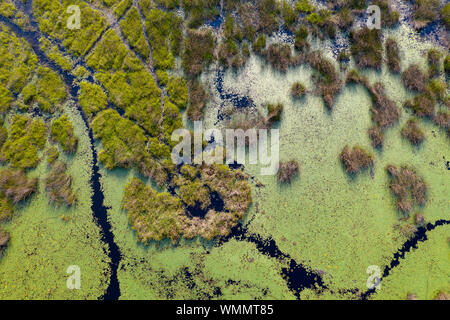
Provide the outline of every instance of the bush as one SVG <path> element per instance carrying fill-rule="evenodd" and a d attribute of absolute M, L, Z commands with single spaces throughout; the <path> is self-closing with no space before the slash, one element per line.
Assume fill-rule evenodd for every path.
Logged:
<path fill-rule="evenodd" d="M 197 76 L 214 61 L 214 55 L 215 39 L 212 32 L 209 30 L 203 30 L 199 31 L 189 30 L 187 36 L 184 41 L 185 50 L 183 55 L 183 59 L 182 63 L 185 73 L 191 76 Z"/>
<path fill-rule="evenodd" d="M 58 204 L 65 204 L 71 206 L 75 203 L 76 199 L 75 195 L 72 189 L 72 177 L 66 173 L 66 165 L 61 162 L 57 162 L 52 165 L 52 169 L 44 181 L 46 190 L 49 196 L 51 202 Z"/>
<path fill-rule="evenodd" d="M 447 28 L 448 29 L 450 29 L 450 3 L 446 3 L 441 10 L 441 14 L 444 24 Z"/>
<path fill-rule="evenodd" d="M 203 111 L 209 98 L 207 93 L 202 83 L 195 79 L 189 82 L 189 106 L 187 110 L 187 114 L 188 118 L 192 121 L 200 121 L 203 117 Z"/>
<path fill-rule="evenodd" d="M 402 128 L 401 132 L 402 136 L 409 140 L 413 145 L 418 145 L 422 143 L 424 139 L 424 135 L 422 131 L 418 126 L 416 120 L 412 119 L 411 119 L 407 121 L 406 125 Z"/>
<path fill-rule="evenodd" d="M 150 53 L 150 49 L 144 34 L 141 21 L 141 17 L 139 13 L 137 8 L 133 6 L 127 13 L 125 17 L 120 21 L 120 26 L 125 37 L 128 41 L 131 47 L 137 51 L 140 55 L 146 59 L 148 59 Z"/>
<path fill-rule="evenodd" d="M 252 47 L 253 51 L 257 54 L 263 54 L 264 51 L 266 46 L 266 37 L 264 34 L 260 34 L 257 39 L 253 42 Z"/>
<path fill-rule="evenodd" d="M 439 18 L 439 14 L 440 0 L 416 0 L 414 6 L 414 13 L 415 25 L 414 23 L 416 29 L 420 29 Z"/>
<path fill-rule="evenodd" d="M 295 8 L 296 10 L 301 13 L 308 13 L 312 12 L 315 8 L 316 7 L 312 6 L 308 0 L 300 0 L 296 3 Z"/>
<path fill-rule="evenodd" d="M 416 64 L 411 64 L 402 74 L 402 78 L 403 82 L 408 89 L 417 91 L 422 92 L 426 89 L 426 78 L 423 72 L 420 67 Z"/>
<path fill-rule="evenodd" d="M 382 52 L 383 50 L 381 40 L 381 31 L 377 29 L 373 29 L 371 30 L 366 27 L 358 30 L 352 30 L 350 34 L 351 52 L 353 56 L 358 67 L 363 68 L 368 67 L 378 69 L 380 69 L 382 65 Z"/>
<path fill-rule="evenodd" d="M 428 62 L 429 68 L 429 76 L 430 78 L 434 77 L 439 76 L 440 70 L 440 61 L 442 57 L 442 53 L 439 50 L 435 49 L 429 49 L 427 53 Z"/>
<path fill-rule="evenodd" d="M 270 124 L 271 124 L 280 120 L 281 118 L 281 114 L 283 110 L 283 105 L 279 103 L 277 105 L 273 104 L 268 104 L 268 115 L 266 119 L 266 122 Z"/>
<path fill-rule="evenodd" d="M 295 98 L 301 98 L 306 93 L 306 89 L 304 85 L 303 84 L 299 82 L 296 82 L 292 85 L 291 90 L 291 95 Z"/>
<path fill-rule="evenodd" d="M 4 169 L 0 171 L 0 193 L 6 196 L 11 202 L 15 204 L 26 199 L 32 194 L 37 191 L 38 179 L 36 178 L 28 178 L 23 170 Z"/>
<path fill-rule="evenodd" d="M 10 238 L 10 236 L 8 232 L 7 231 L 0 228 L 0 258 L 3 254 L 3 253 L 6 249 L 8 245 Z"/>
<path fill-rule="evenodd" d="M 407 101 L 405 105 L 406 107 L 411 108 L 412 108 L 415 114 L 419 117 L 432 117 L 434 113 L 435 107 L 435 101 L 431 94 L 429 92 L 425 92 L 413 97 L 415 98 L 411 101 Z"/>
<path fill-rule="evenodd" d="M 188 91 L 187 82 L 185 79 L 178 77 L 171 77 L 169 80 L 167 87 L 167 93 L 168 93 L 171 100 L 176 105 L 180 108 L 182 109 L 186 108 L 188 97 Z"/>
<path fill-rule="evenodd" d="M 309 63 L 317 72 L 313 74 L 313 80 L 315 83 L 317 88 L 317 92 L 321 95 L 324 100 L 326 106 L 330 109 L 332 109 L 335 97 L 341 89 L 343 84 L 341 79 L 333 64 L 330 60 L 323 57 L 319 52 L 316 51 L 309 54 L 308 61 Z"/>
<path fill-rule="evenodd" d="M 11 120 L 10 132 L 7 139 L 2 147 L 0 157 L 2 161 L 9 162 L 13 167 L 26 169 L 36 167 L 39 161 L 38 151 L 44 147 L 47 139 L 47 129 L 44 122 L 40 119 L 34 119 L 21 115 L 14 115 Z"/>
<path fill-rule="evenodd" d="M 89 119 L 92 115 L 106 108 L 108 104 L 107 97 L 105 93 L 100 86 L 96 85 L 97 84 L 92 84 L 86 81 L 82 81 L 80 84 L 80 91 L 78 99 L 80 105 L 84 112 Z"/>
<path fill-rule="evenodd" d="M 278 172 L 278 181 L 281 183 L 290 183 L 294 176 L 298 175 L 299 170 L 299 166 L 297 162 L 294 160 L 290 160 L 292 161 L 284 162 L 280 162 Z"/>
<path fill-rule="evenodd" d="M 375 148 L 381 148 L 384 142 L 384 136 L 383 131 L 378 127 L 376 126 L 369 129 L 369 138 L 370 138 L 372 142 L 372 146 Z"/>
<path fill-rule="evenodd" d="M 264 58 L 276 69 L 283 72 L 286 72 L 288 68 L 292 63 L 292 52 L 290 46 L 287 44 L 276 43 L 270 45 L 263 53 Z"/>
<path fill-rule="evenodd" d="M 387 60 L 387 64 L 390 71 L 394 73 L 400 73 L 401 70 L 400 65 L 399 49 L 397 43 L 394 39 L 390 38 L 388 38 L 385 43 L 386 52 Z"/>
<path fill-rule="evenodd" d="M 417 175 L 417 174 L 413 169 L 406 167 L 402 167 L 399 169 L 392 165 L 388 165 L 386 170 L 389 173 L 390 181 L 389 187 L 391 191 L 397 199 L 397 208 L 404 213 L 409 213 L 412 209 L 414 204 L 422 206 L 426 204 L 427 198 L 426 193 L 427 187 L 423 179 Z"/>
<path fill-rule="evenodd" d="M 58 149 L 52 146 L 47 151 L 47 163 L 51 165 L 55 163 L 55 161 L 59 158 L 59 154 Z"/>
<path fill-rule="evenodd" d="M 10 221 L 14 214 L 13 205 L 12 201 L 3 194 L 3 192 L 0 192 L 0 223 Z"/>
<path fill-rule="evenodd" d="M 75 153 L 78 143 L 78 138 L 74 134 L 74 130 L 72 125 L 70 121 L 67 116 L 61 116 L 61 117 L 53 121 L 51 125 L 51 138 L 55 141 L 61 144 L 63 150 L 69 153 Z"/>
<path fill-rule="evenodd" d="M 363 148 L 359 146 L 355 146 L 351 149 L 349 146 L 345 146 L 340 155 L 340 158 L 348 173 L 353 174 L 357 173 L 366 168 L 373 166 L 373 155 L 369 153 Z"/>

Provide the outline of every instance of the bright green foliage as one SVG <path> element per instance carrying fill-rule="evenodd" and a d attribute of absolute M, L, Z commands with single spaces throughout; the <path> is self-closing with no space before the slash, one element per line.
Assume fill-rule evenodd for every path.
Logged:
<path fill-rule="evenodd" d="M 137 126 L 132 121 L 123 118 L 115 111 L 111 109 L 107 109 L 97 114 L 92 123 L 92 127 L 95 139 L 101 139 L 104 149 L 99 152 L 99 160 L 109 169 L 116 167 L 130 167 L 135 164 L 141 153 L 145 151 L 146 147 L 146 138 L 143 130 Z"/>
<path fill-rule="evenodd" d="M 16 10 L 13 4 L 7 0 L 0 2 L 0 15 L 4 16 L 9 19 L 13 17 Z"/>
<path fill-rule="evenodd" d="M 172 12 L 168 13 L 157 9 L 152 9 L 149 11 L 143 10 L 146 18 L 146 29 L 153 52 L 153 60 L 155 68 L 160 69 L 170 69 L 174 68 L 175 64 L 174 56 L 176 56 L 180 54 L 181 43 L 183 38 L 181 26 L 182 26 L 182 19 L 178 17 Z"/>
<path fill-rule="evenodd" d="M 13 96 L 11 92 L 7 89 L 1 85 L 0 86 L 0 112 L 2 113 L 6 113 L 6 112 L 9 108 L 11 105 L 13 100 Z"/>
<path fill-rule="evenodd" d="M 57 119 L 52 122 L 51 127 L 51 138 L 55 141 L 61 144 L 63 150 L 69 153 L 73 153 L 76 151 L 78 143 L 78 138 L 74 136 L 74 131 L 73 126 L 67 116 L 64 115 Z"/>
<path fill-rule="evenodd" d="M 179 128 L 183 127 L 181 116 L 179 110 L 175 105 L 171 103 L 167 97 L 165 97 L 164 102 L 164 109 L 163 126 L 163 130 L 165 139 L 168 144 L 172 144 L 171 137 L 173 131 Z"/>
<path fill-rule="evenodd" d="M 126 184 L 122 205 L 128 212 L 128 219 L 133 228 L 137 233 L 139 241 L 146 242 L 153 240 L 161 240 L 169 237 L 175 243 L 178 239 L 182 231 L 182 221 L 184 214 L 182 209 L 180 200 L 172 196 L 168 193 L 158 193 L 150 187 L 146 186 L 140 179 L 133 178 Z"/>
<path fill-rule="evenodd" d="M 161 118 L 161 104 L 160 102 L 161 92 L 152 76 L 144 68 L 137 57 L 128 52 L 126 47 L 122 44 L 120 39 L 114 30 L 109 30 L 104 36 L 93 52 L 88 56 L 87 61 L 88 65 L 95 69 L 100 73 L 96 76 L 104 86 L 108 92 L 112 103 L 125 111 L 127 116 L 135 120 L 149 133 L 153 136 L 157 136 L 159 132 L 159 128 L 158 124 Z"/>
<path fill-rule="evenodd" d="M 109 169 L 120 167 L 126 168 L 135 167 L 145 176 L 150 177 L 162 186 L 166 183 L 168 176 L 167 172 L 173 170 L 175 166 L 171 163 L 170 156 L 170 148 L 166 145 L 162 144 L 155 138 L 151 138 L 147 140 L 144 130 L 139 127 L 129 120 L 121 117 L 115 110 L 109 109 L 99 112 L 92 122 L 92 127 L 95 139 L 101 139 L 102 144 L 104 149 L 99 152 L 99 160 Z M 150 147 L 147 146 L 150 141 Z"/>
<path fill-rule="evenodd" d="M 170 9 L 168 10 L 174 9 L 180 6 L 180 0 L 154 0 L 155 3 L 159 5 L 165 7 L 163 8 Z"/>
<path fill-rule="evenodd" d="M 90 8 L 84 1 L 76 0 L 64 0 L 60 1 L 46 0 L 37 0 L 33 2 L 33 11 L 42 32 L 62 41 L 63 46 L 67 48 L 69 52 L 77 56 L 83 55 L 88 51 L 98 38 L 106 26 L 106 22 L 99 12 Z M 71 15 L 65 11 L 71 5 L 79 5 L 81 12 L 81 28 L 72 30 L 67 28 L 67 21 Z"/>
<path fill-rule="evenodd" d="M 115 6 L 113 11 L 117 18 L 119 18 L 123 16 L 126 11 L 130 8 L 132 4 L 132 0 L 123 0 Z"/>
<path fill-rule="evenodd" d="M 28 104 L 28 103 L 32 103 L 35 99 L 38 93 L 36 85 L 34 82 L 30 82 L 24 87 L 22 91 L 23 101 Z"/>
<path fill-rule="evenodd" d="M 80 91 L 78 99 L 80 105 L 86 115 L 90 118 L 93 114 L 98 112 L 106 108 L 108 104 L 106 95 L 100 86 L 83 80 L 80 84 Z"/>
<path fill-rule="evenodd" d="M 166 86 L 168 84 L 169 80 L 169 76 L 167 72 L 162 70 L 156 70 L 156 74 L 159 84 Z"/>
<path fill-rule="evenodd" d="M 61 53 L 57 46 L 52 44 L 49 40 L 43 37 L 42 36 L 39 40 L 41 48 L 51 60 L 52 60 L 64 70 L 67 71 L 71 70 L 73 67 L 73 63 L 71 59 L 67 56 Z"/>
<path fill-rule="evenodd" d="M 135 49 L 142 57 L 148 59 L 150 53 L 150 49 L 146 40 L 144 34 L 142 27 L 141 18 L 137 8 L 133 6 L 122 20 L 120 23 L 121 28 L 124 35 L 129 42 L 131 47 Z"/>
<path fill-rule="evenodd" d="M 7 28 L 0 25 L 0 88 L 5 88 L 15 93 L 19 93 L 28 81 L 31 79 L 32 73 L 36 67 L 37 62 L 37 58 L 28 43 L 22 39 L 18 38 Z M 4 91 L 2 95 L 6 95 Z"/>
<path fill-rule="evenodd" d="M 47 130 L 44 122 L 40 119 L 34 119 L 21 115 L 15 115 L 12 119 L 8 138 L 2 148 L 0 157 L 2 161 L 9 162 L 13 167 L 26 169 L 36 167 L 39 161 L 38 151 L 44 147 L 47 135 Z"/>
<path fill-rule="evenodd" d="M 187 82 L 185 79 L 178 77 L 171 77 L 169 80 L 167 87 L 167 91 L 171 100 L 176 105 L 180 108 L 184 109 L 186 107 L 188 98 L 188 93 Z"/>
<path fill-rule="evenodd" d="M 37 90 L 37 94 L 36 99 L 42 111 L 52 113 L 58 110 L 60 105 L 67 96 L 66 89 L 62 80 L 60 76 L 56 73 L 50 69 L 46 67 L 39 67 L 37 72 L 38 74 L 38 80 L 36 86 Z"/>
<path fill-rule="evenodd" d="M 137 234 L 139 241 L 146 242 L 153 240 L 171 239 L 175 243 L 181 236 L 189 239 L 199 236 L 209 240 L 219 236 L 227 235 L 230 231 L 244 216 L 252 200 L 250 191 L 250 187 L 246 181 L 246 177 L 240 170 L 232 171 L 225 165 L 205 166 L 200 170 L 194 167 L 186 165 L 181 168 L 181 175 L 174 177 L 174 180 L 177 196 L 173 196 L 168 193 L 158 193 L 150 187 L 145 185 L 140 179 L 132 178 L 127 184 L 122 202 L 123 208 L 127 210 L 129 222 Z M 186 212 L 187 207 L 197 205 L 207 212 L 204 218 L 191 218 Z M 224 211 L 218 212 L 211 208 L 211 193 L 217 194 L 224 202 Z"/>
<path fill-rule="evenodd" d="M 308 0 L 300 0 L 296 3 L 295 7 L 298 12 L 304 13 L 308 13 L 312 12 L 315 8 L 316 7 L 312 6 Z"/>
<path fill-rule="evenodd" d="M 58 204 L 65 204 L 71 206 L 75 203 L 76 197 L 72 189 L 72 177 L 66 173 L 66 165 L 62 162 L 57 162 L 52 165 L 52 169 L 44 181 L 46 190 L 49 196 L 51 202 Z"/>

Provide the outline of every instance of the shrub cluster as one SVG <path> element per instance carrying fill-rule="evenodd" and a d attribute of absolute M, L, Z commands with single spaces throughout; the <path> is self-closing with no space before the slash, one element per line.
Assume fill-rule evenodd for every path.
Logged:
<path fill-rule="evenodd" d="M 413 145 L 418 145 L 422 143 L 424 139 L 424 135 L 422 131 L 419 127 L 416 120 L 415 119 L 411 119 L 407 121 L 406 125 L 402 128 L 401 132 L 402 136 L 409 140 Z"/>
<path fill-rule="evenodd" d="M 298 161 L 292 160 L 285 162 L 280 162 L 278 172 L 278 181 L 281 183 L 290 183 L 293 178 L 297 175 L 298 175 L 299 170 L 299 166 L 297 162 Z"/>
<path fill-rule="evenodd" d="M 68 117 L 64 115 L 52 121 L 50 131 L 52 140 L 56 141 L 62 146 L 63 150 L 71 154 L 75 153 L 78 145 L 78 138 L 74 134 L 74 130 L 73 126 Z"/>
<path fill-rule="evenodd" d="M 396 198 L 397 200 L 397 208 L 404 213 L 409 213 L 415 204 L 421 206 L 425 205 L 427 198 L 426 193 L 427 187 L 423 179 L 417 175 L 417 173 L 412 169 L 405 166 L 399 169 L 393 165 L 389 165 L 386 169 L 389 174 L 390 180 L 390 189 Z"/>
<path fill-rule="evenodd" d="M 25 169 L 36 167 L 39 161 L 38 151 L 44 147 L 47 139 L 47 129 L 45 124 L 40 118 L 33 119 L 23 115 L 14 115 L 11 120 L 11 125 L 8 137 L 2 147 L 0 155 L 0 159 L 5 162 L 7 162 L 13 167 Z"/>
<path fill-rule="evenodd" d="M 75 195 L 72 189 L 72 177 L 66 173 L 66 164 L 62 162 L 58 161 L 52 164 L 52 168 L 48 175 L 44 180 L 45 188 L 49 196 L 51 202 L 58 204 L 66 204 L 67 206 L 71 206 L 75 203 L 76 199 Z"/>
<path fill-rule="evenodd" d="M 373 155 L 368 152 L 363 148 L 359 146 L 355 146 L 351 149 L 349 146 L 345 146 L 340 155 L 340 158 L 345 168 L 348 173 L 353 174 L 360 172 L 362 170 L 373 166 L 373 159 L 374 159 Z"/>

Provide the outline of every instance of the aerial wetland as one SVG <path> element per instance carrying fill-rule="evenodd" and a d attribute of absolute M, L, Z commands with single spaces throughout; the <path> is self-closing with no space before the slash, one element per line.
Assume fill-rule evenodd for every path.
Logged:
<path fill-rule="evenodd" d="M 448 93 L 450 72 L 450 4 L 441 0 L 393 1 L 334 0 L 330 1 L 295 0 L 1 0 L 0 13 L 0 299 L 180 299 L 361 300 L 450 299 L 450 237 L 450 97 Z M 240 143 L 237 135 L 246 132 Z"/>

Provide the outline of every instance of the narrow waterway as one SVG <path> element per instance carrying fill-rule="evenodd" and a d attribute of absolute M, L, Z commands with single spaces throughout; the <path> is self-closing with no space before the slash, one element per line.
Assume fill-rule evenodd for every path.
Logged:
<path fill-rule="evenodd" d="M 114 240 L 114 235 L 111 229 L 111 225 L 108 219 L 107 209 L 104 205 L 104 197 L 100 181 L 101 176 L 99 172 L 97 153 L 95 149 L 95 143 L 93 133 L 90 127 L 86 116 L 79 105 L 77 100 L 79 88 L 78 86 L 73 85 L 75 77 L 69 73 L 63 70 L 56 64 L 50 60 L 40 48 L 39 43 L 40 33 L 37 31 L 25 31 L 4 17 L 0 15 L 0 21 L 10 28 L 16 35 L 25 39 L 31 46 L 41 64 L 46 65 L 59 74 L 63 78 L 64 82 L 69 89 L 72 97 L 77 103 L 77 108 L 81 115 L 88 131 L 93 160 L 91 177 L 90 181 L 93 192 L 91 199 L 92 203 L 91 208 L 96 222 L 101 230 L 101 238 L 108 246 L 108 255 L 110 259 L 110 283 L 104 295 L 98 299 L 113 300 L 117 300 L 120 296 L 120 287 L 117 275 L 117 271 L 121 258 L 120 250 Z M 27 15 L 30 15 L 30 11 L 27 9 Z M 34 17 L 29 16 L 32 22 Z"/>

